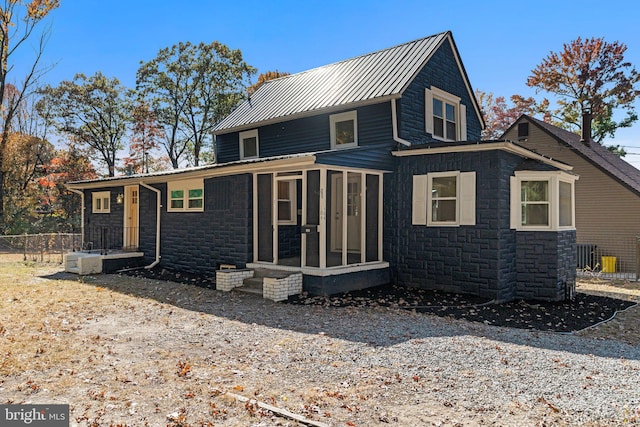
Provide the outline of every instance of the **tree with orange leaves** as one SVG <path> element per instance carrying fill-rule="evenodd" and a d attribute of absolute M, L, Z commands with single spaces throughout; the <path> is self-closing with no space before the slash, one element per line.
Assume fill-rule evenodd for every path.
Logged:
<path fill-rule="evenodd" d="M 555 117 L 575 130 L 581 127 L 582 113 L 590 108 L 593 118 L 593 140 L 600 143 L 607 136 L 613 137 L 617 129 L 631 126 L 638 118 L 633 104 L 640 93 L 640 75 L 632 64 L 626 61 L 624 55 L 627 49 L 626 45 L 617 41 L 610 43 L 601 38 L 588 38 L 584 39 L 579 38 L 564 45 L 561 52 L 550 52 L 534 70 L 527 80 L 528 86 L 554 94 L 558 97 L 558 109 L 554 111 Z M 622 109 L 626 114 L 624 118 L 617 122 L 613 120 L 613 114 L 616 109 Z"/>
<path fill-rule="evenodd" d="M 12 128 L 14 116 L 26 97 L 28 97 L 44 71 L 38 67 L 48 35 L 48 31 L 44 31 L 40 36 L 39 43 L 35 56 L 26 76 L 22 76 L 22 85 L 10 94 L 6 90 L 8 82 L 7 77 L 12 68 L 11 60 L 15 53 L 33 34 L 38 25 L 51 11 L 59 6 L 59 0 L 5 0 L 0 6 L 0 104 L 3 108 L 0 118 L 0 222 L 4 216 L 4 175 L 5 169 L 4 158 Z"/>

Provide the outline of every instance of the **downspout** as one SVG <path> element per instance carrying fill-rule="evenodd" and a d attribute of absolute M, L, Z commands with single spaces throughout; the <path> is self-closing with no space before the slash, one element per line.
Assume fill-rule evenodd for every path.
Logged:
<path fill-rule="evenodd" d="M 147 269 L 151 269 L 160 263 L 160 257 L 161 259 L 160 250 L 160 231 L 161 209 L 161 191 L 144 183 L 145 182 L 140 181 L 139 184 L 143 187 L 155 192 L 156 194 L 157 200 L 156 231 L 156 254 L 154 262 L 144 267 Z"/>
<path fill-rule="evenodd" d="M 411 142 L 408 141 L 399 137 L 398 130 L 397 109 L 396 102 L 395 98 L 391 100 L 392 123 L 393 139 L 394 141 L 399 143 L 408 147 L 411 146 Z"/>
<path fill-rule="evenodd" d="M 403 192 L 400 191 L 400 177 L 399 170 L 400 168 L 398 159 L 396 157 L 396 170 L 395 175 L 396 187 L 396 191 L 394 195 L 395 199 L 395 203 L 396 235 L 396 241 L 395 243 L 397 247 L 392 249 L 396 256 L 396 263 L 395 271 L 391 271 L 395 277 L 391 278 L 396 285 L 398 282 L 398 275 L 397 271 L 400 259 L 399 245 L 400 237 L 400 213 L 398 207 L 400 194 Z M 395 98 L 391 100 L 392 123 L 393 137 L 394 141 L 407 147 L 411 146 L 411 142 L 408 141 L 399 137 L 396 99 Z"/>
<path fill-rule="evenodd" d="M 72 192 L 80 195 L 81 199 L 81 249 L 84 244 L 85 232 L 84 216 L 85 209 L 84 196 L 84 192 L 79 190 L 68 187 L 67 188 L 68 190 Z"/>

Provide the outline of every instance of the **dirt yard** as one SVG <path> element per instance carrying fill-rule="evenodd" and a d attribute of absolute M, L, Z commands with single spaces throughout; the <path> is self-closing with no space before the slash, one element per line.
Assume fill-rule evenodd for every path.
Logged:
<path fill-rule="evenodd" d="M 310 421 L 310 425 L 344 426 L 589 425 L 627 425 L 640 423 L 640 308 L 634 306 L 603 325 L 570 336 L 511 329 L 385 308 L 333 308 L 297 306 L 270 302 L 255 296 L 220 292 L 189 285 L 117 275 L 77 276 L 65 274 L 57 264 L 26 263 L 0 257 L 0 403 L 70 403 L 72 426 L 296 426 L 304 424 L 276 413 L 283 409 Z M 595 281 L 578 285 L 580 291 L 640 301 L 639 283 Z M 259 402 L 273 406 L 274 412 L 259 406 Z"/>

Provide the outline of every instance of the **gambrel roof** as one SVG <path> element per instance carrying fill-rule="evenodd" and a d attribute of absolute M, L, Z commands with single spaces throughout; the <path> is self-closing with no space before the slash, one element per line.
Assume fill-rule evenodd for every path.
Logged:
<path fill-rule="evenodd" d="M 483 120 L 451 34 L 447 31 L 390 48 L 265 82 L 257 91 L 239 105 L 234 111 L 215 126 L 214 134 L 227 133 L 292 119 L 340 109 L 348 105 L 352 107 L 374 103 L 378 103 L 399 97 L 431 57 L 444 42 L 449 41 L 481 124 Z"/>

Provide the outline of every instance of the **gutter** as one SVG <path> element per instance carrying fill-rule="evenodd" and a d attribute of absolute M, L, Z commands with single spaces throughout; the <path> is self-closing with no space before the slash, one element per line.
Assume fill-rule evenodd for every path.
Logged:
<path fill-rule="evenodd" d="M 84 196 L 84 192 L 67 186 L 67 190 L 80 195 L 81 199 L 81 248 L 84 244 L 85 232 L 84 215 L 85 209 Z"/>
<path fill-rule="evenodd" d="M 396 104 L 396 100 L 395 98 L 391 100 L 392 123 L 393 136 L 393 140 L 408 147 L 411 146 L 411 142 L 408 141 L 399 137 L 398 132 L 397 108 Z"/>
<path fill-rule="evenodd" d="M 161 226 L 160 228 L 161 212 L 162 207 L 161 202 L 161 191 L 144 183 L 145 182 L 140 181 L 139 184 L 143 187 L 148 189 L 156 193 L 157 201 L 156 229 L 156 251 L 155 260 L 150 264 L 144 267 L 146 269 L 150 269 L 154 267 L 160 263 L 161 256 L 160 253 L 160 234 Z"/>

